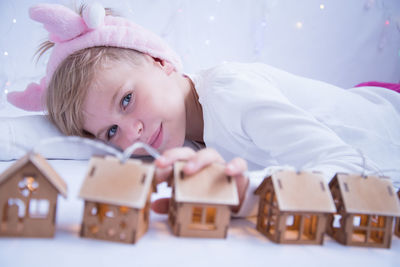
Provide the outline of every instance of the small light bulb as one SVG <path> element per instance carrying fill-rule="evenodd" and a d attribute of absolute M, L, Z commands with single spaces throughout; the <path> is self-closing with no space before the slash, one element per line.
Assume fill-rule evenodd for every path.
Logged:
<path fill-rule="evenodd" d="M 208 45 L 206 46 L 210 45 L 211 40 L 210 42 L 210 40 L 205 40 L 205 45 Z"/>
<path fill-rule="evenodd" d="M 6 88 L 4 91 L 5 94 L 8 94 L 8 90 Z"/>
<path fill-rule="evenodd" d="M 324 4 L 320 4 L 320 8 L 322 11 L 325 7 Z"/>
<path fill-rule="evenodd" d="M 8 56 L 8 52 L 6 50 L 4 53 L 4 56 Z"/>
<path fill-rule="evenodd" d="M 388 20 L 387 20 L 385 21 L 385 25 L 388 25 L 386 26 L 390 25 L 390 21 Z"/>
<path fill-rule="evenodd" d="M 209 22 L 210 20 L 211 22 L 215 20 L 215 17 L 214 16 L 210 16 L 209 18 Z"/>
<path fill-rule="evenodd" d="M 297 22 L 296 25 L 297 28 L 300 29 L 303 27 L 303 23 L 301 22 Z"/>

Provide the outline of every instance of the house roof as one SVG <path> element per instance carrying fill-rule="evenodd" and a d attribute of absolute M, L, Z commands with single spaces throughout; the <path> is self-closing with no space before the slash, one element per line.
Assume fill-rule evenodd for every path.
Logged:
<path fill-rule="evenodd" d="M 357 174 L 338 174 L 332 179 L 337 179 L 343 200 L 345 209 L 348 213 L 371 214 L 389 216 L 400 216 L 400 202 L 390 179 L 376 176 L 368 176 L 365 178 Z"/>
<path fill-rule="evenodd" d="M 212 164 L 193 175 L 187 175 L 181 176 L 181 172 L 184 165 L 184 162 L 176 162 L 174 168 L 174 176 L 175 196 L 176 202 L 184 202 L 204 204 L 234 205 L 238 205 L 239 203 L 237 188 L 235 179 L 229 177 L 224 174 L 224 166 L 220 164 Z"/>
<path fill-rule="evenodd" d="M 272 184 L 277 198 L 278 206 L 281 211 L 317 212 L 328 213 L 336 212 L 336 210 L 330 190 L 324 178 L 320 173 L 308 172 L 297 172 L 289 170 L 283 170 L 274 173 L 270 176 L 264 179 L 261 185 L 256 189 L 255 193 L 259 194 L 269 178 L 272 180 Z"/>
<path fill-rule="evenodd" d="M 121 163 L 117 158 L 109 156 L 103 157 L 92 157 L 89 163 L 88 172 L 80 190 L 79 196 L 85 200 L 141 209 L 145 206 L 146 201 L 149 190 L 151 190 L 154 173 L 154 166 L 150 164 L 145 164 L 138 160 L 132 159 L 127 160 L 125 163 Z"/>
<path fill-rule="evenodd" d="M 17 171 L 24 166 L 30 162 L 38 169 L 41 173 L 55 188 L 62 196 L 67 197 L 67 185 L 65 182 L 51 166 L 45 158 L 40 155 L 36 153 L 27 153 L 26 155 L 18 160 L 13 164 L 5 171 L 0 175 L 0 184 L 7 180 L 9 178 Z"/>

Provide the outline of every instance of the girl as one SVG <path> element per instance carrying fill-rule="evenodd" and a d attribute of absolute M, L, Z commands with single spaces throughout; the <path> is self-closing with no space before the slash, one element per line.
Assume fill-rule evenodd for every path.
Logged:
<path fill-rule="evenodd" d="M 106 15 L 101 5 L 92 5 L 82 10 L 82 17 L 61 5 L 39 5 L 30 9 L 31 19 L 41 22 L 50 33 L 50 41 L 43 46 L 44 50 L 52 47 L 52 54 L 48 63 L 47 73 L 40 85 L 31 84 L 25 92 L 9 94 L 9 101 L 22 108 L 42 109 L 41 96 L 44 92 L 47 99 L 46 107 L 53 123 L 66 135 L 77 135 L 100 139 L 124 149 L 136 141 L 143 141 L 164 154 L 156 163 L 159 168 L 158 180 L 162 181 L 168 177 L 173 161 L 187 159 L 184 172 L 192 173 L 214 161 L 228 162 L 225 173 L 236 176 L 241 204 L 237 209 L 240 216 L 251 215 L 255 210 L 253 191 L 269 171 L 289 165 L 297 169 L 321 171 L 328 181 L 336 172 L 392 174 L 392 179 L 399 179 L 400 153 L 400 93 L 377 87 L 363 87 L 346 90 L 325 83 L 296 76 L 263 64 L 249 64 L 227 63 L 193 75 L 182 74 L 179 57 L 158 37 L 137 25 L 124 19 Z M 207 149 L 196 152 L 187 148 L 181 148 L 185 139 L 205 144 Z M 166 200 L 161 200 L 153 204 L 153 209 L 159 212 L 166 212 Z M 261 173 L 253 173 L 251 180 L 240 175 L 247 169 L 246 160 L 250 170 L 265 170 Z"/>

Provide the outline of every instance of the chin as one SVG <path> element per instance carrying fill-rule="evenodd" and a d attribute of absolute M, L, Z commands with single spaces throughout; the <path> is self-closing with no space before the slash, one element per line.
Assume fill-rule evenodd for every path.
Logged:
<path fill-rule="evenodd" d="M 166 142 L 165 145 L 163 145 L 157 150 L 161 153 L 165 152 L 165 151 L 173 148 L 182 147 L 184 144 L 184 138 L 182 138 L 178 140 L 174 140 L 170 142 Z"/>

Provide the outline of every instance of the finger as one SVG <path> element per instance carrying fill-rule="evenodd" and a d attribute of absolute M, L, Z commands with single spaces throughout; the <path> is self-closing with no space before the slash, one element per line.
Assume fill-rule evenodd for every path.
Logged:
<path fill-rule="evenodd" d="M 221 155 L 215 150 L 211 148 L 206 148 L 199 151 L 191 158 L 188 161 L 183 168 L 184 173 L 188 175 L 192 174 L 209 165 L 212 163 L 223 163 L 225 162 Z"/>
<path fill-rule="evenodd" d="M 165 181 L 168 181 L 172 176 L 172 171 L 173 169 L 171 165 L 164 168 L 156 168 L 155 173 L 155 179 L 157 184 L 161 183 Z"/>
<path fill-rule="evenodd" d="M 225 172 L 227 175 L 234 176 L 240 175 L 244 173 L 247 169 L 247 163 L 244 159 L 240 158 L 234 158 L 226 165 Z"/>
<path fill-rule="evenodd" d="M 166 151 L 155 161 L 155 165 L 160 168 L 164 168 L 171 165 L 175 162 L 179 160 L 187 160 L 192 157 L 196 154 L 196 152 L 190 148 L 186 147 L 178 147 L 180 148 L 176 148 L 170 149 Z"/>
<path fill-rule="evenodd" d="M 170 198 L 160 198 L 151 203 L 151 209 L 155 212 L 161 214 L 167 214 L 169 209 L 169 204 Z"/>

